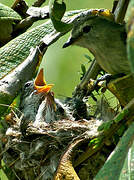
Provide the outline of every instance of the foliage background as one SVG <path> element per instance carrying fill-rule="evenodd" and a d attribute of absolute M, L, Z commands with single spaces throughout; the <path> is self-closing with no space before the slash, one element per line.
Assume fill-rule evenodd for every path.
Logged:
<path fill-rule="evenodd" d="M 80 69 L 81 64 L 85 64 L 87 67 L 89 66 L 88 61 L 84 56 L 84 54 L 88 54 L 89 56 L 89 52 L 85 49 L 79 47 L 73 46 L 66 49 L 62 49 L 63 44 L 65 43 L 68 38 L 70 33 L 67 34 L 67 35 L 63 37 L 57 42 L 50 47 L 49 48 L 46 53 L 43 61 L 42 64 L 45 70 L 45 74 L 47 82 L 55 84 L 53 88 L 55 95 L 61 98 L 63 96 L 70 96 L 75 87 L 78 83 L 79 81 L 80 73 L 81 67 Z M 72 1 L 66 0 L 67 10 L 77 9 L 94 8 L 106 8 L 111 9 L 113 0 L 101 0 L 103 1 L 97 0 L 83 0 L 85 1 L 80 0 Z M 0 2 L 9 6 L 13 4 L 14 0 L 0 0 Z M 33 0 L 26 0 L 26 1 L 30 6 L 34 0 Z M 37 23 L 39 24 L 45 22 L 43 21 L 39 22 Z M 46 5 L 48 4 L 48 0 L 45 4 Z M 33 25 L 36 26 L 37 22 Z"/>
<path fill-rule="evenodd" d="M 88 51 L 85 49 L 79 47 L 73 46 L 66 49 L 62 49 L 63 44 L 67 41 L 68 38 L 70 33 L 69 33 L 63 37 L 50 47 L 49 48 L 46 53 L 41 66 L 44 67 L 45 71 L 45 76 L 48 83 L 52 83 L 56 85 L 53 87 L 53 91 L 54 91 L 56 96 L 60 98 L 64 96 L 71 96 L 71 94 L 77 84 L 78 84 L 80 77 L 81 64 L 85 64 L 87 68 L 89 66 L 88 61 L 84 56 L 85 54 L 90 55 Z M 72 1 L 66 0 L 67 10 L 91 8 L 106 8 L 111 9 L 113 1 L 114 0 L 89 0 L 78 0 Z M 13 4 L 14 0 L 0 0 L 0 3 L 10 6 Z M 7 179 L 4 174 L 0 170 L 0 179 L 5 180 Z M 35 1 L 33 0 L 25 0 L 30 6 Z M 45 21 L 40 21 L 42 22 L 35 23 L 34 26 L 35 26 Z M 44 5 L 48 5 L 48 1 L 44 4 Z"/>

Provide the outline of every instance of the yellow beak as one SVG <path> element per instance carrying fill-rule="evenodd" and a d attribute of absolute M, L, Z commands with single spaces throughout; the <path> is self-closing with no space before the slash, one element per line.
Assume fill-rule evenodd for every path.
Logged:
<path fill-rule="evenodd" d="M 34 82 L 34 87 L 37 91 L 37 93 L 43 93 L 41 92 L 45 93 L 48 93 L 51 89 L 53 85 L 54 84 L 49 84 L 47 85 L 44 77 L 43 68 L 42 68 L 36 78 Z"/>

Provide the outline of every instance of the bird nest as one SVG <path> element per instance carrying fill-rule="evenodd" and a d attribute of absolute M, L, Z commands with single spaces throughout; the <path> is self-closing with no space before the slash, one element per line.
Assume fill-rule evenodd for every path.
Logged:
<path fill-rule="evenodd" d="M 20 122 L 16 121 L 11 127 L 7 129 L 6 136 L 7 137 L 6 150 L 3 154 L 3 159 L 6 165 L 12 168 L 18 178 L 23 179 L 40 179 L 44 180 L 53 179 L 57 169 L 60 164 L 60 160 L 62 159 L 62 155 L 67 151 L 71 144 L 80 140 L 84 145 L 86 140 L 92 139 L 98 135 L 97 127 L 101 124 L 101 121 L 94 119 L 92 119 L 89 121 L 82 119 L 78 121 L 71 120 L 67 119 L 63 119 L 58 121 L 48 124 L 41 122 L 35 126 L 34 123 L 30 123 L 27 129 L 27 132 L 25 137 L 22 136 L 20 130 Z M 80 153 L 85 150 L 85 146 L 81 145 L 81 151 L 77 147 L 75 153 L 75 157 L 78 157 Z"/>

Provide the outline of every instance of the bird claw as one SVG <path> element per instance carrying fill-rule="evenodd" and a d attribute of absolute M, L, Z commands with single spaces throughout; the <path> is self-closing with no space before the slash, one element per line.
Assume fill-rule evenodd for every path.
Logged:
<path fill-rule="evenodd" d="M 106 85 L 109 83 L 112 78 L 112 75 L 110 74 L 106 74 L 100 77 L 96 80 L 94 85 L 96 86 L 94 87 L 98 86 L 99 82 L 104 81 L 106 81 Z"/>
<path fill-rule="evenodd" d="M 100 86 L 99 84 L 98 86 L 99 82 L 104 81 L 106 81 L 106 88 L 108 84 L 111 80 L 117 79 L 115 78 L 119 78 L 125 75 L 126 74 L 121 73 L 119 74 L 112 75 L 110 74 L 106 74 L 97 79 L 94 84 L 94 89 L 98 92 L 100 88 Z"/>

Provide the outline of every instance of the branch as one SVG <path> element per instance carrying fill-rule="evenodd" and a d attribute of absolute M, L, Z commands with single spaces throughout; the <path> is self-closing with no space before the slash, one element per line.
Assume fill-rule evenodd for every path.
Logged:
<path fill-rule="evenodd" d="M 116 8 L 114 12 L 115 18 L 115 22 L 118 23 L 123 23 L 126 12 L 129 2 L 129 0 L 119 0 Z"/>

